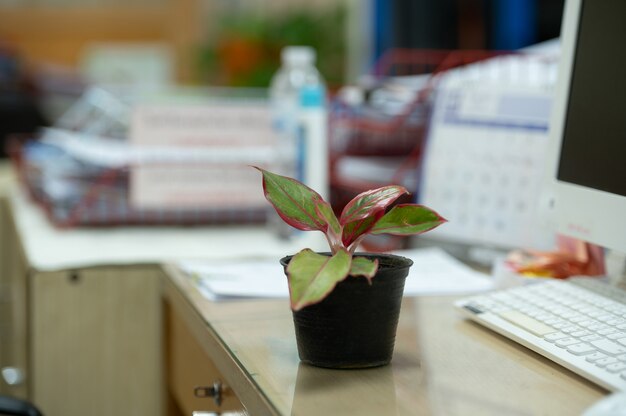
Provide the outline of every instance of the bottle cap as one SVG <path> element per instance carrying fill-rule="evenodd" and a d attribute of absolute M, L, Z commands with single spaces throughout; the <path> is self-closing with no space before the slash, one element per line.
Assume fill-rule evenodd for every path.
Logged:
<path fill-rule="evenodd" d="M 352 86 L 348 85 L 341 88 L 338 94 L 341 101 L 350 106 L 359 106 L 363 104 L 364 100 L 364 93 L 362 89 L 356 86 Z"/>
<path fill-rule="evenodd" d="M 281 54 L 281 59 L 284 64 L 293 65 L 309 65 L 315 62 L 316 55 L 315 51 L 312 47 L 304 46 L 287 46 L 282 49 Z"/>

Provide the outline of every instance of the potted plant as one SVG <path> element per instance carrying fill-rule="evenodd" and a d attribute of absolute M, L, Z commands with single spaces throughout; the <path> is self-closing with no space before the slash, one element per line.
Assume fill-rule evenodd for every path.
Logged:
<path fill-rule="evenodd" d="M 408 192 L 403 186 L 387 186 L 360 193 L 346 205 L 338 219 L 330 206 L 318 193 L 294 179 L 279 175 L 257 167 L 262 174 L 264 195 L 284 221 L 301 231 L 323 231 L 329 244 L 330 253 L 318 253 L 306 248 L 294 255 L 281 259 L 287 275 L 300 361 L 314 365 L 332 368 L 363 368 L 388 364 L 392 356 L 405 279 L 413 262 L 403 257 L 389 254 L 355 254 L 355 251 L 367 234 L 417 235 L 435 228 L 446 220 L 427 207 L 415 204 L 400 204 L 388 209 L 399 197 Z"/>

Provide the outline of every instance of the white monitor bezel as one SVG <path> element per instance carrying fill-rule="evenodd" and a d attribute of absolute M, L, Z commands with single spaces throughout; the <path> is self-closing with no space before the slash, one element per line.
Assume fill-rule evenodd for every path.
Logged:
<path fill-rule="evenodd" d="M 553 182 L 552 186 L 554 195 L 556 228 L 557 232 L 621 252 L 626 252 L 626 197 L 558 180 L 557 174 L 571 81 L 582 4 L 582 0 L 568 0 L 565 5 L 561 35 L 561 53 L 559 74 L 551 116 L 550 133 L 550 152 L 548 160 L 553 164 L 550 169 Z"/>

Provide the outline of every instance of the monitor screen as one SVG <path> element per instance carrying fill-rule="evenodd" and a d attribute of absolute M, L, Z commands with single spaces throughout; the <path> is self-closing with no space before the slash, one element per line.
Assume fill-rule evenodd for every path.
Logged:
<path fill-rule="evenodd" d="M 626 47 L 626 25 L 623 18 L 626 14 L 626 1 L 568 0 L 565 9 L 561 38 L 562 55 L 550 129 L 553 142 L 551 159 L 556 165 L 553 170 L 557 228 L 558 232 L 626 253 Z"/>
<path fill-rule="evenodd" d="M 626 196 L 626 47 L 623 43 L 626 39 L 626 1 L 583 1 L 579 22 L 579 28 L 573 60 L 569 97 L 567 107 L 558 175 L 559 180 Z"/>

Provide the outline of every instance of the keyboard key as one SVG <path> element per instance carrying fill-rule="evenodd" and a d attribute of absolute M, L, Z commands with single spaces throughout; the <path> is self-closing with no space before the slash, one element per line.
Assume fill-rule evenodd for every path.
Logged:
<path fill-rule="evenodd" d="M 586 328 L 590 330 L 595 332 L 599 332 L 609 328 L 612 329 L 614 329 L 606 325 L 601 323 L 597 323 L 597 324 L 587 326 Z"/>
<path fill-rule="evenodd" d="M 555 341 L 555 345 L 564 348 L 569 346 L 580 342 L 580 341 L 574 338 L 570 337 L 566 337 Z"/>
<path fill-rule="evenodd" d="M 571 334 L 575 332 L 579 332 L 582 328 L 581 328 L 577 326 L 567 326 L 563 328 L 560 331 L 568 334 Z"/>
<path fill-rule="evenodd" d="M 594 362 L 600 359 L 602 359 L 608 357 L 606 354 L 600 352 L 596 352 L 591 354 L 590 354 L 585 357 L 586 361 L 590 362 Z"/>
<path fill-rule="evenodd" d="M 610 327 L 606 327 L 606 328 L 596 331 L 598 334 L 602 335 L 606 335 L 608 339 L 608 335 L 611 334 L 618 332 L 618 330 L 614 328 Z"/>
<path fill-rule="evenodd" d="M 568 320 L 573 323 L 578 323 L 584 321 L 588 319 L 585 315 L 577 315 L 573 317 Z"/>
<path fill-rule="evenodd" d="M 572 311 L 568 311 L 566 312 L 560 314 L 560 315 L 562 318 L 570 320 L 575 317 L 579 315 L 578 314 Z"/>
<path fill-rule="evenodd" d="M 567 347 L 567 351 L 575 355 L 584 355 L 592 353 L 596 351 L 597 350 L 588 344 L 582 343 L 576 343 L 578 344 L 569 345 L 571 346 Z"/>
<path fill-rule="evenodd" d="M 585 342 L 589 342 L 598 340 L 603 339 L 603 337 L 599 335 L 595 334 L 591 334 L 593 335 L 589 335 L 580 337 L 580 340 Z"/>
<path fill-rule="evenodd" d="M 604 339 L 589 342 L 600 351 L 610 355 L 616 355 L 626 353 L 626 348 L 612 341 Z"/>
<path fill-rule="evenodd" d="M 606 366 L 606 370 L 612 373 L 618 373 L 623 371 L 626 370 L 626 363 L 622 362 L 618 362 L 616 363 L 610 364 Z"/>
<path fill-rule="evenodd" d="M 561 339 L 566 338 L 569 336 L 561 332 L 553 332 L 544 336 L 544 339 L 549 342 L 554 342 Z"/>
<path fill-rule="evenodd" d="M 594 364 L 599 367 L 605 367 L 610 364 L 618 363 L 618 361 L 613 357 L 605 357 L 607 358 L 602 358 L 598 360 L 595 361 Z"/>

